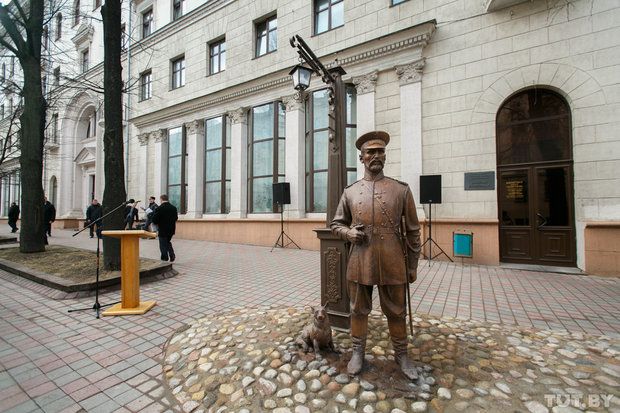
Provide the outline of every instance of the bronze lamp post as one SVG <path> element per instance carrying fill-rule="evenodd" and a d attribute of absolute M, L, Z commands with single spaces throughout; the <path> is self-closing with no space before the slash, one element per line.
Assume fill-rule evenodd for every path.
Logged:
<path fill-rule="evenodd" d="M 290 38 L 291 47 L 296 48 L 300 59 L 311 68 L 300 65 L 296 65 L 290 73 L 296 90 L 302 91 L 308 88 L 312 73 L 316 73 L 327 86 L 329 91 L 328 156 L 328 182 L 326 227 L 315 229 L 320 242 L 321 272 L 321 304 L 328 304 L 328 313 L 331 326 L 338 330 L 348 331 L 350 324 L 350 310 L 345 277 L 347 262 L 347 252 L 345 242 L 331 232 L 329 225 L 334 216 L 340 198 L 346 185 L 346 173 L 345 132 L 346 109 L 345 86 L 341 76 L 347 73 L 338 65 L 328 70 L 320 61 L 311 49 L 298 34 Z"/>

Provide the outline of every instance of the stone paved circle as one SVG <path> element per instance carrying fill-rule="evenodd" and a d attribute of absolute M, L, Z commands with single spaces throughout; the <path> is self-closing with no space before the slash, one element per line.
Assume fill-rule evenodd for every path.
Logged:
<path fill-rule="evenodd" d="M 193 321 L 174 335 L 167 345 L 163 371 L 170 391 L 186 412 L 272 412 L 276 413 L 333 412 L 467 412 L 488 411 L 553 412 L 606 411 L 620 413 L 620 338 L 559 331 L 549 331 L 419 315 L 414 316 L 415 337 L 409 337 L 409 353 L 421 376 L 416 382 L 409 382 L 396 368 L 386 322 L 382 314 L 375 311 L 370 315 L 365 367 L 358 377 L 348 377 L 345 366 L 351 355 L 351 341 L 347 333 L 334 332 L 334 342 L 338 352 L 303 353 L 294 343 L 299 333 L 311 320 L 310 311 L 302 308 L 265 307 L 239 309 Z"/>

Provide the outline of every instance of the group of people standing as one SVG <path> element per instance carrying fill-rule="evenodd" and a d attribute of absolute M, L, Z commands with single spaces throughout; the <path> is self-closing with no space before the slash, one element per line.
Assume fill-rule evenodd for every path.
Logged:
<path fill-rule="evenodd" d="M 144 227 L 146 231 L 158 232 L 159 244 L 161 255 L 161 260 L 166 261 L 175 262 L 176 256 L 171 241 L 176 229 L 176 222 L 178 218 L 177 208 L 170 203 L 167 195 L 163 193 L 160 197 L 160 205 L 156 204 L 156 199 L 153 195 L 149 199 L 149 204 L 147 208 L 140 208 L 145 212 L 146 216 Z M 98 220 L 102 217 L 102 207 L 95 198 L 86 211 L 86 226 L 92 223 L 96 223 L 90 226 L 90 237 L 93 238 L 94 227 L 96 226 L 97 237 L 101 238 L 101 224 Z M 124 229 L 132 230 L 135 222 L 139 219 L 138 210 L 138 201 L 130 199 L 125 208 Z"/>
<path fill-rule="evenodd" d="M 44 202 L 43 206 L 44 212 L 44 218 L 45 240 L 45 244 L 47 244 L 47 237 L 51 235 L 51 228 L 52 224 L 55 220 L 56 214 L 56 210 L 53 204 L 44 196 Z M 11 205 L 8 211 L 8 224 L 11 228 L 11 232 L 14 233 L 18 231 L 17 222 L 19 218 L 20 213 L 20 209 L 16 202 L 11 202 Z"/>
<path fill-rule="evenodd" d="M 149 204 L 147 208 L 141 208 L 146 214 L 144 229 L 148 231 L 158 232 L 159 244 L 162 261 L 175 262 L 176 256 L 171 241 L 175 233 L 178 216 L 177 208 L 169 202 L 169 197 L 163 193 L 160 197 L 160 205 L 157 204 L 154 196 L 149 197 Z M 86 211 L 85 227 L 89 227 L 90 238 L 94 238 L 95 232 L 100 240 L 102 236 L 102 228 L 101 219 L 103 215 L 103 208 L 97 199 L 93 199 Z M 48 245 L 48 238 L 51 234 L 52 224 L 57 216 L 55 206 L 44 196 L 44 216 L 45 244 Z M 138 202 L 130 199 L 125 209 L 124 229 L 133 229 L 134 222 L 138 220 Z M 19 205 L 12 201 L 8 213 L 8 224 L 11 228 L 13 234 L 18 231 L 17 223 L 20 213 Z"/>

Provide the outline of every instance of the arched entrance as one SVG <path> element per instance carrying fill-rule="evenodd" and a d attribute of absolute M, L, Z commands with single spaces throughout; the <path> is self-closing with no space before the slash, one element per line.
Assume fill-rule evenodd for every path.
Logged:
<path fill-rule="evenodd" d="M 536 88 L 520 92 L 507 99 L 498 112 L 496 120 L 500 254 L 500 261 L 506 262 L 555 266 L 576 266 L 576 257 L 573 188 L 573 169 L 570 109 L 566 101 L 558 94 L 550 90 Z"/>

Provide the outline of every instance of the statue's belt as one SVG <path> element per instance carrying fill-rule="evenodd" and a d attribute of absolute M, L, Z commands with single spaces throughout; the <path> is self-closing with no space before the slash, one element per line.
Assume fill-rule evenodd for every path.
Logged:
<path fill-rule="evenodd" d="M 399 235 L 400 233 L 398 228 L 387 227 L 379 226 L 363 226 L 365 227 L 361 230 L 367 235 L 374 234 L 395 234 Z"/>

